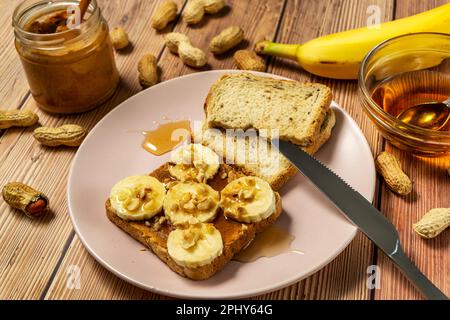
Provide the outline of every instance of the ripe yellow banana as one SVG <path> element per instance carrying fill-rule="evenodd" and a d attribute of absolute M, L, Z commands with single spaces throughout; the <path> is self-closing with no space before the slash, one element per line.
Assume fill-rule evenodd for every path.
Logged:
<path fill-rule="evenodd" d="M 255 49 L 257 53 L 293 59 L 298 61 L 301 67 L 307 71 L 319 76 L 337 79 L 357 79 L 359 68 L 362 61 L 368 52 L 378 44 L 388 39 L 401 35 L 420 32 L 429 32 L 450 33 L 450 3 L 428 11 L 409 17 L 381 24 L 378 28 L 371 28 L 365 27 L 329 35 L 312 40 L 301 45 L 289 44 L 281 44 L 268 41 L 263 41 L 257 44 Z"/>

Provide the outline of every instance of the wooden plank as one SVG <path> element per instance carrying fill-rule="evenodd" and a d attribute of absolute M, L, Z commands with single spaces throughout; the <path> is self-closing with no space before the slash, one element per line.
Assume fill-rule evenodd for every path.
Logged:
<path fill-rule="evenodd" d="M 159 296 L 137 288 L 124 282 L 99 265 L 84 249 L 76 237 L 63 261 L 46 296 L 49 299 L 103 299 L 107 298 L 128 299 L 151 299 Z M 231 25 L 241 25 L 245 31 L 248 42 L 244 45 L 251 46 L 262 34 L 274 36 L 283 5 L 283 0 L 247 1 L 228 1 L 230 9 L 217 16 L 210 16 L 198 27 L 187 27 L 182 21 L 176 25 L 175 30 L 189 35 L 195 45 L 201 48 L 207 48 L 210 39 L 217 33 L 224 28 Z M 197 71 L 183 65 L 178 57 L 173 55 L 166 49 L 163 54 L 159 63 L 162 70 L 162 80 Z M 81 273 L 81 287 L 78 291 L 66 287 L 68 277 L 67 270 L 73 265 L 79 266 Z M 211 68 L 217 69 L 234 68 L 231 54 L 216 58 L 212 54 L 207 53 Z"/>
<path fill-rule="evenodd" d="M 399 158 L 405 170 L 414 182 L 414 190 L 412 195 L 403 198 L 395 195 L 384 186 L 381 196 L 382 202 L 382 210 L 394 224 L 399 232 L 402 244 L 407 254 L 425 275 L 448 296 L 450 295 L 450 276 L 448 272 L 450 263 L 450 239 L 448 230 L 435 239 L 425 240 L 416 235 L 412 229 L 412 224 L 416 222 L 429 210 L 436 207 L 449 207 L 450 182 L 446 170 L 450 165 L 450 157 L 431 159 L 418 158 L 397 149 L 387 143 L 386 150 Z M 421 299 L 419 292 L 405 279 L 394 265 L 383 253 L 379 252 L 377 264 L 380 268 L 381 278 L 381 290 L 376 290 L 375 299 Z M 427 1 L 413 0 L 398 0 L 396 7 L 396 18 L 402 18 L 428 10 L 449 2 L 445 0 L 433 0 Z"/>
<path fill-rule="evenodd" d="M 115 276 L 94 260 L 81 243 L 76 235 L 68 250 L 63 262 L 49 288 L 48 293 L 45 298 L 48 299 L 98 299 L 102 300 L 109 299 L 123 299 L 130 300 L 153 299 L 165 299 L 166 297 L 138 288 L 120 279 Z M 76 276 L 81 287 L 77 288 L 73 286 L 71 280 L 75 276 L 75 272 L 79 272 Z M 149 254 L 147 251 L 142 254 Z"/>
<path fill-rule="evenodd" d="M 388 21 L 392 19 L 393 7 L 393 1 L 352 1 L 324 1 L 304 0 L 302 1 L 289 1 L 287 6 L 278 40 L 279 42 L 292 43 L 303 43 L 319 36 L 363 26 L 367 24 L 367 6 L 372 5 L 379 5 L 382 14 L 381 21 Z M 368 266 L 372 264 L 373 247 L 370 241 L 359 233 L 354 241 L 349 246 L 337 259 L 317 273 L 296 285 L 262 297 L 264 298 L 301 299 L 369 299 L 369 291 L 366 286 L 367 275 L 366 271 Z M 302 70 L 294 62 L 276 59 L 271 72 L 292 78 L 301 81 L 311 81 L 320 82 L 328 85 L 333 89 L 334 98 L 356 121 L 364 133 L 374 153 L 381 148 L 379 136 L 361 110 L 361 103 L 358 96 L 356 81 L 342 81 L 330 80 L 314 76 Z"/>
<path fill-rule="evenodd" d="M 4 136 L 12 145 L 5 148 L 0 143 L 0 186 L 9 181 L 21 181 L 32 185 L 46 193 L 50 200 L 53 213 L 39 220 L 31 220 L 11 209 L 1 200 L 0 204 L 0 299 L 39 298 L 43 293 L 61 256 L 66 250 L 73 237 L 72 226 L 67 212 L 66 191 L 67 173 L 76 150 L 67 148 L 51 149 L 41 147 L 33 138 L 30 130 L 8 130 Z M 41 125 L 57 126 L 66 123 L 77 123 L 90 128 L 117 104 L 141 90 L 137 80 L 136 62 L 145 51 L 158 55 L 163 47 L 163 43 L 150 26 L 150 18 L 154 8 L 161 1 L 115 1 L 99 0 L 104 15 L 111 26 L 124 25 L 134 45 L 132 52 L 117 54 L 117 61 L 122 78 L 122 83 L 112 99 L 97 110 L 80 115 L 68 116 L 54 116 L 38 111 Z M 32 98 L 23 107 L 27 109 L 38 110 Z"/>
<path fill-rule="evenodd" d="M 14 30 L 12 26 L 12 20 L 13 12 L 18 3 L 15 1 L 0 1 L 0 8 L 0 34 L 3 44 L 0 48 L 0 73 L 2 77 L 2 81 L 0 83 L 0 93 L 1 109 L 10 109 L 20 107 L 27 95 L 29 91 L 25 75 L 22 71 L 22 67 L 17 53 L 14 46 Z M 1 135 L 2 130 L 0 130 Z"/>
<path fill-rule="evenodd" d="M 232 55 L 235 50 L 231 50 L 223 55 L 215 56 L 207 49 L 212 38 L 218 34 L 224 29 L 230 26 L 239 26 L 244 30 L 245 36 L 245 40 L 237 48 L 239 49 L 248 48 L 252 49 L 257 41 L 265 37 L 272 39 L 274 38 L 277 24 L 280 16 L 284 1 L 282 0 L 266 0 L 262 1 L 254 0 L 243 1 L 236 0 L 232 1 L 227 1 L 229 8 L 216 15 L 207 15 L 203 22 L 197 25 L 189 26 L 183 22 L 176 25 L 175 31 L 183 33 L 189 36 L 193 45 L 203 49 L 207 55 L 208 63 L 202 70 L 217 69 L 235 69 Z M 178 76 L 197 72 L 197 70 L 184 65 L 177 55 L 172 54 L 167 48 L 161 59 L 160 64 L 162 70 L 162 80 L 166 80 Z"/>
<path fill-rule="evenodd" d="M 370 264 L 371 254 L 371 246 L 369 242 L 359 235 L 352 245 L 326 268 L 317 274 L 298 284 L 257 298 L 295 299 L 328 298 L 368 298 L 368 293 L 365 285 L 366 267 Z M 116 279 L 107 271 L 102 268 L 92 259 L 87 259 L 88 254 L 83 250 L 78 251 L 71 248 L 49 292 L 49 298 L 105 298 L 110 297 L 102 291 L 89 289 L 91 286 L 83 287 L 79 290 L 71 290 L 66 288 L 67 277 L 66 270 L 72 265 L 79 265 L 81 269 L 83 282 L 95 283 L 97 287 L 102 285 L 97 279 L 104 281 L 111 282 L 111 278 Z M 307 8 L 311 8 L 315 3 L 303 2 L 304 7 L 299 8 L 299 3 L 291 2 L 287 6 L 283 32 L 280 36 L 280 41 L 302 42 L 315 37 L 314 31 L 310 34 L 305 33 L 303 38 L 299 35 L 291 39 L 292 26 L 286 26 L 298 13 Z M 339 8 L 341 15 L 336 20 L 342 21 L 342 25 L 324 25 L 329 28 L 321 32 L 325 33 L 339 31 L 350 27 L 354 16 L 352 12 L 359 12 L 358 25 L 364 25 L 366 8 L 363 4 L 358 6 L 355 1 L 350 8 L 346 7 Z M 356 88 L 355 84 L 350 82 L 341 82 L 342 88 L 337 96 L 338 101 L 343 105 L 348 106 L 357 105 Z M 154 298 L 151 294 L 138 293 L 119 280 L 112 282 L 112 286 L 121 293 L 119 298 Z M 172 65 L 170 72 L 175 69 L 182 73 L 189 73 L 194 71 L 185 67 L 176 58 L 166 51 L 160 64 L 165 68 L 166 64 Z M 295 73 L 286 71 L 294 66 L 279 63 L 274 72 L 296 78 L 300 75 L 306 78 L 308 76 L 295 67 Z M 385 9 L 385 21 L 390 18 L 392 10 L 392 3 L 380 3 L 381 7 Z M 328 15 L 332 15 L 335 7 L 339 7 L 337 3 L 327 4 L 323 1 L 322 10 L 328 10 Z M 312 21 L 305 22 L 300 18 L 296 25 L 301 30 L 306 31 L 308 25 L 314 25 Z M 325 28 L 321 23 L 328 19 L 318 18 L 317 11 L 311 11 L 309 18 L 320 20 L 321 30 Z M 379 138 L 374 136 L 372 144 L 373 150 L 377 148 Z M 353 112 L 360 123 L 364 120 L 355 108 Z M 366 124 L 365 133 L 372 133 L 372 128 Z M 222 66 L 213 59 L 214 69 Z M 199 44 L 208 42 L 198 38 Z M 194 42 L 196 38 L 190 34 Z M 165 77 L 169 77 L 166 70 Z M 76 240 L 76 247 L 80 243 Z M 86 261 L 80 265 L 79 261 Z"/>

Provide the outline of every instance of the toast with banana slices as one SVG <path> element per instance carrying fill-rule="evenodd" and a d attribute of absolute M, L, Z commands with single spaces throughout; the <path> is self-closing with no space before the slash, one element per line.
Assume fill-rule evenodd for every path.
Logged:
<path fill-rule="evenodd" d="M 219 157 L 210 149 L 201 145 L 192 144 L 181 148 L 173 153 L 172 162 L 165 164 L 146 176 L 127 177 L 119 182 L 112 188 L 110 196 L 106 203 L 106 212 L 109 220 L 152 251 L 174 271 L 182 276 L 195 280 L 208 279 L 223 268 L 231 259 L 251 242 L 257 233 L 261 232 L 275 222 L 282 212 L 281 196 L 273 190 L 267 182 L 257 177 L 247 176 L 236 167 L 218 162 Z M 200 153 L 200 158 L 191 156 Z"/>
<path fill-rule="evenodd" d="M 223 76 L 212 86 L 205 103 L 206 123 L 204 128 L 217 130 L 210 133 L 202 132 L 201 139 L 194 139 L 194 143 L 173 151 L 171 161 L 158 168 L 148 175 L 128 177 L 118 182 L 112 189 L 106 204 L 107 217 L 121 229 L 150 249 L 174 271 L 182 276 L 195 280 L 208 279 L 223 268 L 230 260 L 253 240 L 257 233 L 262 232 L 277 220 L 282 211 L 281 197 L 277 192 L 297 171 L 277 150 L 273 149 L 260 131 L 264 129 L 279 129 L 280 138 L 294 142 L 310 154 L 314 154 L 329 138 L 335 123 L 335 115 L 330 107 L 331 89 L 319 84 L 303 84 L 293 81 L 278 80 L 242 73 Z M 224 129 L 256 129 L 257 133 L 253 138 L 240 138 L 224 139 Z M 252 155 L 256 155 L 256 161 L 251 163 L 241 162 L 242 158 L 246 159 Z"/>

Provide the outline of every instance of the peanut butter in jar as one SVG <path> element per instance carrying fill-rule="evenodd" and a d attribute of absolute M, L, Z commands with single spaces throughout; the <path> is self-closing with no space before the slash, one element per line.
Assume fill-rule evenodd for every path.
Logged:
<path fill-rule="evenodd" d="M 92 0 L 82 22 L 76 24 L 76 14 L 79 2 L 75 0 L 65 1 L 51 1 L 28 0 L 23 2 L 16 8 L 13 19 L 13 24 L 15 31 L 15 44 L 28 80 L 31 92 L 39 107 L 48 112 L 63 114 L 77 113 L 90 110 L 98 106 L 111 97 L 115 90 L 119 81 L 119 76 L 115 62 L 113 49 L 109 36 L 108 25 L 102 16 L 95 0 Z"/>

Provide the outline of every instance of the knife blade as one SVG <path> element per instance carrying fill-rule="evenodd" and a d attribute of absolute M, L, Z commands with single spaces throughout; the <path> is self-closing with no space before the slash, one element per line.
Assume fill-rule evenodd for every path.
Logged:
<path fill-rule="evenodd" d="M 329 198 L 340 211 L 386 254 L 390 257 L 411 282 L 421 291 L 423 295 L 429 299 L 442 300 L 449 299 L 423 275 L 405 254 L 400 243 L 398 232 L 390 221 L 367 200 L 340 177 L 316 159 L 311 156 L 292 143 L 280 140 L 272 141 L 272 145 L 277 148 L 288 160 L 324 194 Z"/>

